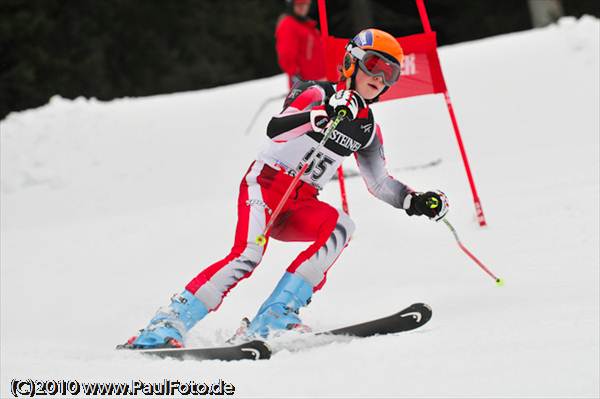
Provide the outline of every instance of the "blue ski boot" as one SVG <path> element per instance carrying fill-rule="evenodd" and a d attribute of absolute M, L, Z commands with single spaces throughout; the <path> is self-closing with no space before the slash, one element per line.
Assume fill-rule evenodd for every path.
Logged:
<path fill-rule="evenodd" d="M 185 290 L 179 295 L 174 295 L 171 299 L 170 305 L 166 308 L 160 308 L 145 329 L 141 330 L 139 336 L 130 338 L 123 347 L 130 349 L 142 349 L 183 347 L 183 336 L 200 320 L 209 312 L 204 304 L 189 291 Z"/>
<path fill-rule="evenodd" d="M 248 327 L 247 336 L 252 337 L 258 336 L 266 338 L 272 330 L 289 330 L 310 331 L 309 327 L 302 324 L 298 314 L 300 308 L 309 305 L 313 291 L 312 285 L 304 279 L 298 275 L 286 272 L 271 295 L 267 299 L 260 308 L 257 314 Z"/>

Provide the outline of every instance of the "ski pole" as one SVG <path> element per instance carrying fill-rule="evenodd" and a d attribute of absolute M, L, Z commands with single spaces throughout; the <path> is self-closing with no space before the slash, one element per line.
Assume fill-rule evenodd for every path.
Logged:
<path fill-rule="evenodd" d="M 496 286 L 504 286 L 504 281 L 500 278 L 495 275 L 478 259 L 463 245 L 459 238 L 455 229 L 449 221 L 444 217 L 443 221 L 453 234 L 459 246 L 477 265 L 491 277 L 496 281 Z"/>
<path fill-rule="evenodd" d="M 342 108 L 338 112 L 335 119 L 330 124 L 325 131 L 323 139 L 321 140 L 309 158 L 304 164 L 291 182 L 283 196 L 280 200 L 269 221 L 265 227 L 262 234 L 258 235 L 256 238 L 256 243 L 260 246 L 264 246 L 266 243 L 266 237 L 273 225 L 273 224 L 296 185 L 310 164 L 313 162 L 317 155 L 339 123 L 343 120 L 347 113 L 346 109 Z"/>
<path fill-rule="evenodd" d="M 254 125 L 254 123 L 265 107 L 274 101 L 278 100 L 283 99 L 287 96 L 287 93 L 284 93 L 284 94 L 271 97 L 268 98 L 263 102 L 255 113 L 251 121 L 247 127 L 244 133 L 244 135 L 248 135 Z"/>

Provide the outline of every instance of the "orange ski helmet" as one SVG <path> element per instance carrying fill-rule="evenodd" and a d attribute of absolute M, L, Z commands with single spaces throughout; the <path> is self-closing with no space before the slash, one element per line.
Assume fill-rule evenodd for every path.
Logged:
<path fill-rule="evenodd" d="M 402 48 L 396 39 L 388 33 L 378 29 L 370 28 L 360 32 L 347 44 L 341 70 L 343 78 L 353 78 L 357 72 L 356 68 L 357 64 L 361 70 L 371 76 L 381 76 L 387 87 L 391 86 L 398 80 L 402 63 L 404 56 Z"/>

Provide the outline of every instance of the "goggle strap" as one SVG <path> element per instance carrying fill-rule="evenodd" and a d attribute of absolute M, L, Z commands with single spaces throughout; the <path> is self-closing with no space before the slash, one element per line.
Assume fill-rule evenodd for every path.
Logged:
<path fill-rule="evenodd" d="M 353 47 L 350 52 L 351 55 L 359 60 L 362 60 L 364 57 L 366 53 L 362 48 L 358 47 Z"/>
<path fill-rule="evenodd" d="M 355 43 L 351 41 L 347 46 L 346 49 L 353 57 L 359 59 L 357 60 L 362 60 L 366 53 L 362 48 L 358 47 Z"/>

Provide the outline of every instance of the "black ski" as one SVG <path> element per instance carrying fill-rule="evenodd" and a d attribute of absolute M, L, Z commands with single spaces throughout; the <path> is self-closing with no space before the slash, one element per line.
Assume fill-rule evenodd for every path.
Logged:
<path fill-rule="evenodd" d="M 221 360 L 228 361 L 249 359 L 247 360 L 256 360 L 269 359 L 271 356 L 271 351 L 264 341 L 254 340 L 235 346 L 228 346 L 204 348 L 177 348 L 155 349 L 141 349 L 135 351 L 143 354 L 163 358 L 170 358 L 182 360 L 186 359 L 201 360 Z"/>
<path fill-rule="evenodd" d="M 317 333 L 316 335 L 344 335 L 358 337 L 368 337 L 376 335 L 382 335 L 396 333 L 415 329 L 427 323 L 432 318 L 432 311 L 430 307 L 423 303 L 415 303 L 401 311 L 390 316 L 366 322 L 345 327 Z"/>
<path fill-rule="evenodd" d="M 423 303 L 415 303 L 397 313 L 386 317 L 344 327 L 315 333 L 301 334 L 294 340 L 278 340 L 276 338 L 268 342 L 274 354 L 286 349 L 287 351 L 296 352 L 307 349 L 313 349 L 340 340 L 346 340 L 342 337 L 357 338 L 361 338 L 398 333 L 413 330 L 422 326 L 428 322 L 432 316 L 432 311 L 430 307 Z"/>
<path fill-rule="evenodd" d="M 415 329 L 425 324 L 431 319 L 432 311 L 430 307 L 423 303 L 416 303 L 401 311 L 386 317 L 336 329 L 316 333 L 315 336 L 336 336 L 369 337 L 376 335 L 392 334 Z M 254 340 L 235 346 L 228 346 L 205 348 L 175 348 L 153 349 L 136 349 L 136 353 L 163 358 L 205 360 L 223 360 L 227 361 L 240 360 L 255 360 L 270 359 L 272 352 L 265 342 L 260 340 Z"/>

